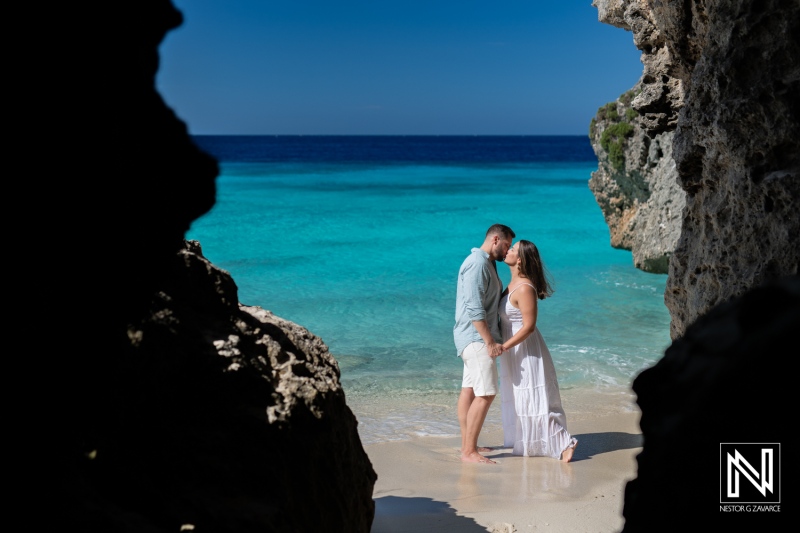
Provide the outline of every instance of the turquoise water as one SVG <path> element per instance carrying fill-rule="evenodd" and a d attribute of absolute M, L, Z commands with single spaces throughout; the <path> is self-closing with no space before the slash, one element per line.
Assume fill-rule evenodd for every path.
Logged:
<path fill-rule="evenodd" d="M 463 367 L 455 352 L 452 335 L 457 270 L 472 247 L 481 245 L 486 229 L 496 221 L 511 226 L 518 236 L 535 242 L 556 286 L 554 296 L 541 302 L 538 326 L 552 353 L 562 390 L 625 391 L 638 372 L 659 360 L 669 342 L 669 316 L 662 300 L 667 276 L 644 273 L 634 268 L 630 252 L 610 248 L 608 230 L 587 183 L 597 163 L 591 161 L 500 164 L 394 164 L 222 162 L 216 207 L 193 224 L 186 238 L 200 240 L 205 257 L 231 274 L 239 287 L 240 302 L 259 306 L 306 327 L 325 341 L 340 365 L 342 383 L 350 404 L 364 407 L 362 426 L 369 428 L 369 443 L 395 439 L 403 424 L 415 434 L 448 434 L 454 432 L 448 404 L 440 407 L 438 415 L 419 408 L 427 400 L 455 404 Z M 504 284 L 510 278 L 506 264 L 497 264 Z M 370 411 L 367 407 L 379 404 L 384 408 Z"/>

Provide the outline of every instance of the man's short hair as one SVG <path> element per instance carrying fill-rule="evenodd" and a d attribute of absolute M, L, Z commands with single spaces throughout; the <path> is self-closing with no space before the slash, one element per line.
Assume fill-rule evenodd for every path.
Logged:
<path fill-rule="evenodd" d="M 514 231 L 509 227 L 505 225 L 501 224 L 494 224 L 488 229 L 486 233 L 486 237 L 489 237 L 490 235 L 497 234 L 503 237 L 503 239 L 514 239 L 515 235 Z"/>

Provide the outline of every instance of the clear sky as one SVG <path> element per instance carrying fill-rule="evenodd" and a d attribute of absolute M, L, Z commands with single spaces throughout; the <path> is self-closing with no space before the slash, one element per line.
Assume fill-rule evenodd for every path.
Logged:
<path fill-rule="evenodd" d="M 156 86 L 168 105 L 187 123 L 191 134 L 329 134 L 588 135 L 589 122 L 598 108 L 631 88 L 642 75 L 641 52 L 634 47 L 632 33 L 599 22 L 591 0 L 172 0 L 185 17 L 183 25 L 169 33 L 160 47 L 161 63 Z"/>

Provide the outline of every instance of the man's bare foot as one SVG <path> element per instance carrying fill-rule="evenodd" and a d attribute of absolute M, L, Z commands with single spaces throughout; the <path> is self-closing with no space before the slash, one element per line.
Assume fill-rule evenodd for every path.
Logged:
<path fill-rule="evenodd" d="M 569 446 L 562 452 L 560 460 L 566 463 L 570 462 L 573 456 L 575 448 L 577 447 L 578 441 L 574 439 Z"/>
<path fill-rule="evenodd" d="M 461 455 L 461 462 L 481 463 L 485 463 L 496 464 L 496 462 L 488 458 L 483 456 L 476 452 L 472 452 L 471 454 L 465 455 Z"/>
<path fill-rule="evenodd" d="M 482 452 L 484 453 L 494 451 L 493 448 L 487 447 L 478 447 L 476 448 L 478 452 Z"/>

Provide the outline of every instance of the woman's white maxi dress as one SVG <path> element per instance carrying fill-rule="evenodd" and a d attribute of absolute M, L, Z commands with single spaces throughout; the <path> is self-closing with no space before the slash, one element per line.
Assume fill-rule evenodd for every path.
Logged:
<path fill-rule="evenodd" d="M 555 368 L 549 351 L 537 327 L 526 339 L 500 356 L 500 385 L 502 421 L 504 436 L 504 447 L 513 447 L 513 455 L 530 456 L 545 456 L 559 458 L 563 450 L 577 442 L 566 430 L 566 416 L 562 406 Z M 523 325 L 521 311 L 512 305 L 509 300 L 510 294 L 517 290 L 518 286 L 512 292 L 502 297 L 499 304 L 499 313 L 502 336 L 505 341 L 513 336 Z"/>

